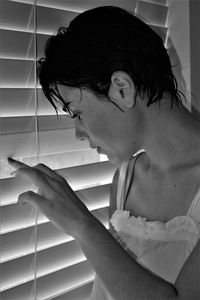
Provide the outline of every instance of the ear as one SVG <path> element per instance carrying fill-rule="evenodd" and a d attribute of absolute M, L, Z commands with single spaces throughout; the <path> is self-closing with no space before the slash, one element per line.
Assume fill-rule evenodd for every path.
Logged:
<path fill-rule="evenodd" d="M 135 102 L 135 86 L 131 77 L 125 72 L 121 71 L 117 71 L 112 74 L 111 78 L 111 82 L 108 95 L 114 103 L 115 102 L 123 111 L 127 111 L 128 109 L 132 108 Z"/>

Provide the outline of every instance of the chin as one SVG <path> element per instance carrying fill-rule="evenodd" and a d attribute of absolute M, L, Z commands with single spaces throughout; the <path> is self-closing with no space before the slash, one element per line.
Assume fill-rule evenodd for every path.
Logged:
<path fill-rule="evenodd" d="M 118 167 L 119 166 L 121 165 L 123 161 L 117 157 L 111 156 L 110 156 L 106 154 L 108 158 L 109 161 L 113 164 Z"/>

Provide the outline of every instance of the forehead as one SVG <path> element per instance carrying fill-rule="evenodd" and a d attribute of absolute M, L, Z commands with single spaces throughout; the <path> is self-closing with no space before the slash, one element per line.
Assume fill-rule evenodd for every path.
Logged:
<path fill-rule="evenodd" d="M 68 106 L 72 109 L 78 109 L 82 111 L 90 111 L 90 113 L 95 114 L 98 112 L 102 112 L 103 111 L 107 113 L 109 113 L 109 107 L 113 106 L 110 101 L 103 101 L 102 102 L 103 98 L 99 99 L 99 97 L 91 90 L 87 88 L 78 88 L 70 87 L 62 85 L 57 85 L 58 90 L 61 96 L 62 97 L 66 104 L 71 104 Z"/>
<path fill-rule="evenodd" d="M 79 103 L 81 99 L 81 90 L 79 88 L 75 88 L 62 85 L 58 84 L 57 87 L 60 94 L 63 99 L 64 99 L 65 103 L 69 103 L 69 102 L 75 106 L 77 106 Z"/>

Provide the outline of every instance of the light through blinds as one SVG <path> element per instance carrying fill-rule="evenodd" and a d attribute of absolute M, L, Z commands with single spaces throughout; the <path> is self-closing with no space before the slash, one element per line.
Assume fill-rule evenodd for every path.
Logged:
<path fill-rule="evenodd" d="M 45 43 L 49 36 L 55 33 L 60 26 L 65 26 L 76 16 L 84 10 L 101 5 L 115 5 L 135 12 L 143 18 L 155 30 L 159 30 L 164 40 L 168 29 L 165 27 L 168 9 L 165 0 L 142 1 L 126 0 L 122 1 L 116 0 L 76 0 L 57 1 L 49 0 L 1 0 L 0 5 L 0 94 L 1 132 L 0 141 L 1 163 L 1 207 L 1 249 L 0 253 L 1 265 L 1 300 L 40 300 L 47 299 L 84 300 L 88 299 L 94 277 L 94 271 L 86 259 L 76 241 L 59 230 L 43 215 L 30 205 L 20 206 L 16 205 L 18 195 L 23 192 L 32 188 L 29 183 L 14 177 L 10 176 L 11 169 L 6 160 L 9 155 L 32 166 L 40 162 L 44 163 L 64 176 L 80 198 L 99 219 L 108 227 L 108 211 L 110 186 L 115 167 L 89 147 L 86 141 L 75 140 L 73 120 L 69 120 L 60 113 L 58 120 L 54 110 L 46 100 L 36 79 L 36 63 L 38 58 L 42 56 Z"/>

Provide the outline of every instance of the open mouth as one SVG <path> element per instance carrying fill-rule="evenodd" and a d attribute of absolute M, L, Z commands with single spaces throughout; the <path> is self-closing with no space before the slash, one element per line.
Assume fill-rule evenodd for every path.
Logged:
<path fill-rule="evenodd" d="M 101 149 L 102 148 L 98 147 L 96 149 L 99 154 L 101 153 Z"/>
<path fill-rule="evenodd" d="M 90 148 L 92 149 L 96 149 L 97 153 L 100 153 L 98 154 L 102 153 L 102 151 L 101 147 L 100 147 L 93 145 L 90 143 Z"/>

